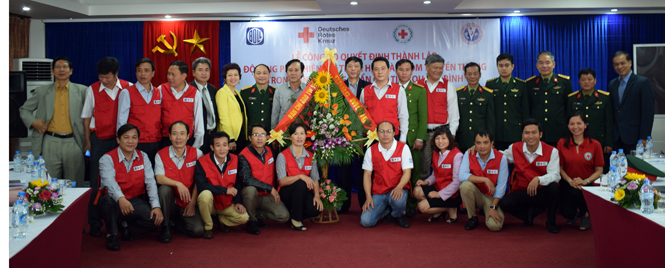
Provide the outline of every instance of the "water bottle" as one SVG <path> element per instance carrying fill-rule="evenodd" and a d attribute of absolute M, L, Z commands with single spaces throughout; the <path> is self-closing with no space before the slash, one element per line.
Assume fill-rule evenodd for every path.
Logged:
<path fill-rule="evenodd" d="M 33 164 L 31 168 L 31 179 L 34 180 L 38 180 L 40 178 L 39 175 L 39 162 L 37 161 L 33 161 Z"/>
<path fill-rule="evenodd" d="M 609 171 L 606 175 L 602 175 L 599 180 L 600 182 L 600 191 L 609 191 L 609 177 L 610 173 Z"/>
<path fill-rule="evenodd" d="M 59 186 L 58 179 L 56 178 L 52 178 L 50 184 L 49 184 L 52 190 L 53 191 L 57 191 L 59 190 Z"/>
<path fill-rule="evenodd" d="M 618 169 L 619 173 L 619 177 L 622 178 L 626 175 L 627 171 L 627 160 L 625 155 L 623 149 L 619 149 L 618 157 L 619 163 L 619 167 Z"/>
<path fill-rule="evenodd" d="M 650 180 L 646 179 L 645 179 L 643 185 L 640 190 L 640 193 L 641 205 L 640 209 L 643 214 L 651 214 L 654 212 L 654 208 L 653 204 L 654 200 L 654 190 L 652 186 L 651 185 Z"/>
<path fill-rule="evenodd" d="M 610 167 L 610 171 L 608 172 L 607 177 L 609 189 L 608 191 L 613 195 L 615 186 L 618 182 L 616 179 L 617 171 L 618 170 L 614 167 Z"/>
<path fill-rule="evenodd" d="M 13 238 L 18 239 L 22 239 L 27 237 L 28 212 L 26 208 L 23 204 L 23 200 L 19 199 L 15 202 L 12 212 L 13 212 L 12 216 Z"/>
<path fill-rule="evenodd" d="M 33 166 L 35 161 L 34 156 L 31 151 L 30 153 L 29 151 L 27 158 L 26 156 L 26 171 L 27 173 L 31 173 L 32 169 Z"/>
<path fill-rule="evenodd" d="M 652 137 L 650 136 L 648 136 L 646 141 L 644 159 L 651 159 L 653 152 L 653 144 Z"/>
<path fill-rule="evenodd" d="M 644 158 L 644 152 L 645 150 L 644 145 L 641 140 L 639 140 L 636 146 L 636 157 L 642 159 Z"/>
<path fill-rule="evenodd" d="M 616 151 L 612 151 L 612 153 L 609 159 L 610 163 L 610 167 L 613 167 L 618 168 L 618 162 L 619 164 L 618 156 Z"/>
<path fill-rule="evenodd" d="M 15 151 L 15 154 L 13 158 L 14 167 L 14 171 L 17 172 L 21 172 L 22 170 L 22 157 L 20 153 L 20 151 Z"/>
<path fill-rule="evenodd" d="M 38 158 L 39 166 L 39 178 L 45 178 L 45 159 L 44 161 L 43 156 L 39 156 Z"/>

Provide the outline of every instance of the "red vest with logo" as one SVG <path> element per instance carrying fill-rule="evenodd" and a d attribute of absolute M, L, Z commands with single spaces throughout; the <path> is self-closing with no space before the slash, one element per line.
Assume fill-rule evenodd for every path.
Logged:
<path fill-rule="evenodd" d="M 146 103 L 144 98 L 138 90 L 135 84 L 125 89 L 129 94 L 131 102 L 127 123 L 137 126 L 141 133 L 139 140 L 140 143 L 149 143 L 161 141 L 162 136 L 161 133 L 162 126 L 161 121 L 161 93 L 156 87 L 152 87 L 153 94 L 149 103 Z"/>
<path fill-rule="evenodd" d="M 285 161 L 287 176 L 293 176 L 297 175 L 302 174 L 309 177 L 312 169 L 312 163 L 313 159 L 312 157 L 312 153 L 303 148 L 307 152 L 309 156 L 305 157 L 305 161 L 303 167 L 299 168 L 295 158 L 292 153 L 290 147 L 281 152 L 285 156 Z"/>
<path fill-rule="evenodd" d="M 170 146 L 162 149 L 158 152 L 164 167 L 164 176 L 168 177 L 169 179 L 181 182 L 184 186 L 188 188 L 190 192 L 193 190 L 194 184 L 194 177 L 197 160 L 197 149 L 186 145 L 186 151 L 185 162 L 180 170 L 170 157 L 169 152 Z M 180 207 L 185 208 L 189 202 L 185 202 L 181 200 L 177 187 L 172 187 L 176 202 Z"/>
<path fill-rule="evenodd" d="M 504 155 L 497 150 L 492 148 L 494 155 L 494 159 L 489 160 L 486 165 L 485 170 L 482 170 L 481 166 L 476 156 L 478 154 L 477 150 L 473 155 L 469 154 L 470 171 L 472 175 L 482 177 L 486 177 L 490 179 L 495 186 L 496 186 L 499 173 L 501 160 Z M 482 193 L 483 193 L 491 197 L 493 196 L 489 194 L 489 188 L 483 183 L 476 183 L 476 185 Z"/>
<path fill-rule="evenodd" d="M 442 165 L 438 165 L 440 155 L 437 151 L 433 153 L 432 162 L 432 166 L 436 181 L 435 188 L 439 191 L 448 186 L 453 180 L 453 169 L 454 159 L 457 154 L 462 152 L 458 148 L 454 147 L 443 160 Z M 457 197 L 459 193 L 459 189 L 452 197 L 451 198 Z"/>
<path fill-rule="evenodd" d="M 162 137 L 168 137 L 169 135 L 168 131 L 171 124 L 177 121 L 182 121 L 188 125 L 190 130 L 189 133 L 189 138 L 192 137 L 194 131 L 194 106 L 197 89 L 189 84 L 185 84 L 186 88 L 186 92 L 178 99 L 176 99 L 172 91 L 169 83 L 165 83 L 161 85 L 163 97 L 162 98 L 161 120 L 162 126 Z"/>
<path fill-rule="evenodd" d="M 210 156 L 215 157 L 213 152 L 210 153 L 199 158 L 199 162 L 204 170 L 208 181 L 211 184 L 228 188 L 234 187 L 235 185 L 237 173 L 238 157 L 233 154 L 228 154 L 229 159 L 226 164 L 226 168 L 224 174 L 220 174 L 219 170 L 214 160 L 212 160 Z M 233 205 L 233 195 L 218 195 L 214 194 L 214 205 L 217 210 L 221 210 L 230 206 Z"/>
<path fill-rule="evenodd" d="M 421 79 L 417 82 L 426 87 L 427 100 L 428 108 L 428 124 L 447 124 L 448 117 L 447 104 L 447 97 L 448 79 L 442 78 L 443 82 L 438 83 L 435 89 L 431 93 L 429 89 L 426 78 Z"/>
<path fill-rule="evenodd" d="M 395 135 L 399 134 L 398 105 L 398 98 L 401 87 L 395 83 L 389 83 L 390 86 L 381 99 L 378 99 L 372 84 L 369 85 L 364 88 L 364 99 L 367 110 L 377 125 L 381 122 L 388 121 L 394 125 L 395 129 Z"/>
<path fill-rule="evenodd" d="M 252 176 L 258 180 L 274 187 L 275 185 L 275 181 L 276 173 L 274 165 L 274 160 L 273 155 L 271 150 L 266 147 L 264 150 L 266 150 L 265 157 L 265 164 L 250 151 L 248 146 L 241 151 L 240 155 L 244 156 L 247 160 L 250 166 L 252 172 Z M 268 196 L 271 194 L 259 191 L 259 196 Z"/>
<path fill-rule="evenodd" d="M 377 143 L 371 146 L 373 170 L 373 174 L 372 195 L 379 195 L 387 193 L 393 190 L 400 182 L 403 172 L 401 164 L 404 159 L 401 158 L 405 144 L 397 141 L 392 141 L 397 143 L 395 152 L 393 154 L 387 161 L 384 159 L 383 155 L 379 150 L 380 143 Z M 411 185 L 406 184 L 403 189 L 409 190 Z"/>
<path fill-rule="evenodd" d="M 139 156 L 134 160 L 128 173 L 125 166 L 119 159 L 117 147 L 106 154 L 111 156 L 115 171 L 115 179 L 119 186 L 125 198 L 128 199 L 134 198 L 144 194 L 146 190 L 144 168 L 144 162 L 142 152 L 138 150 L 134 150 Z"/>
<path fill-rule="evenodd" d="M 511 191 L 519 191 L 526 190 L 529 183 L 533 178 L 547 174 L 547 167 L 554 147 L 551 146 L 543 142 L 540 142 L 542 147 L 542 156 L 538 156 L 534 161 L 530 163 L 522 151 L 524 142 L 520 141 L 513 144 L 512 150 L 513 154 L 515 179 L 511 184 Z M 538 188 L 543 187 L 540 184 Z"/>
<path fill-rule="evenodd" d="M 117 95 L 115 100 L 110 97 L 105 91 L 98 91 L 101 87 L 101 81 L 98 81 L 90 86 L 92 90 L 95 101 L 94 102 L 93 116 L 95 119 L 95 132 L 98 138 L 104 140 L 116 138 L 117 116 L 118 108 Z M 119 79 L 122 89 L 129 87 L 129 82 Z"/>

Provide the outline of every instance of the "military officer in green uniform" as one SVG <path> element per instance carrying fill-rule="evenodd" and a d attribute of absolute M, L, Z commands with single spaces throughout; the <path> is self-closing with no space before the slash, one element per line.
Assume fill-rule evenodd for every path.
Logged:
<path fill-rule="evenodd" d="M 526 80 L 527 88 L 527 93 L 529 96 L 530 115 L 542 124 L 543 128 L 543 135 L 541 140 L 552 146 L 556 147 L 557 143 L 560 138 L 564 137 L 567 130 L 566 113 L 567 98 L 568 94 L 572 93 L 572 85 L 568 76 L 552 73 L 555 66 L 554 56 L 548 51 L 542 51 L 537 56 L 537 66 L 540 76 L 534 76 Z"/>
<path fill-rule="evenodd" d="M 480 66 L 476 62 L 471 62 L 465 65 L 465 71 L 464 75 L 468 85 L 456 89 L 457 93 L 459 113 L 460 113 L 460 120 L 459 127 L 457 131 L 456 139 L 459 144 L 459 148 L 463 153 L 469 148 L 473 146 L 474 140 L 474 133 L 480 129 L 487 129 L 494 137 L 495 133 L 496 119 L 494 101 L 494 93 L 492 89 L 484 88 L 479 85 L 479 81 L 481 76 Z"/>
<path fill-rule="evenodd" d="M 500 76 L 486 81 L 485 88 L 493 89 L 496 114 L 496 128 L 494 145 L 496 149 L 503 150 L 507 149 L 511 144 L 522 140 L 521 126 L 521 122 L 530 117 L 528 97 L 526 90 L 526 84 L 524 80 L 512 76 L 512 70 L 514 69 L 513 56 L 508 53 L 502 53 L 497 58 L 497 66 Z"/>
<path fill-rule="evenodd" d="M 275 87 L 269 85 L 270 75 L 270 70 L 265 64 L 258 64 L 254 70 L 254 76 L 256 84 L 242 88 L 241 95 L 246 106 L 247 116 L 248 121 L 246 125 L 251 126 L 257 124 L 261 124 L 268 128 L 270 127 L 271 121 L 271 115 L 273 103 L 273 96 L 275 91 Z"/>
<path fill-rule="evenodd" d="M 396 64 L 397 71 L 396 71 L 401 89 L 404 90 L 407 96 L 407 104 L 409 115 L 409 127 L 407 135 L 407 144 L 411 149 L 414 167 L 411 173 L 411 185 L 414 185 L 420 178 L 420 167 L 421 149 L 425 146 L 429 146 L 429 141 L 427 141 L 427 100 L 425 86 L 413 82 L 411 79 L 413 73 L 414 65 L 409 59 L 401 59 Z M 416 215 L 417 200 L 410 194 L 407 200 L 407 208 L 406 217 L 412 217 Z"/>

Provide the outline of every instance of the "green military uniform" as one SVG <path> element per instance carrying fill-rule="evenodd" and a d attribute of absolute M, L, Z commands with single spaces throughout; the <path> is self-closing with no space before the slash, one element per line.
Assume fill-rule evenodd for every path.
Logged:
<path fill-rule="evenodd" d="M 275 90 L 275 87 L 269 85 L 266 89 L 260 91 L 256 84 L 242 88 L 241 93 L 240 93 L 246 106 L 247 120 L 247 126 L 250 127 L 255 124 L 259 123 L 264 125 L 266 128 L 270 128 L 271 124 L 271 115 L 273 103 L 273 98 Z"/>
<path fill-rule="evenodd" d="M 527 87 L 527 91 L 529 98 L 530 113 L 533 118 L 539 121 L 543 128 L 543 134 L 541 140 L 555 147 L 559 139 L 565 136 L 567 130 L 566 113 L 567 98 L 568 94 L 572 93 L 572 85 L 568 76 L 552 74 L 547 84 L 542 76 L 534 76 L 526 80 Z"/>
<path fill-rule="evenodd" d="M 600 142 L 603 148 L 607 146 L 612 147 L 614 142 L 613 117 L 612 102 L 611 104 L 610 93 L 605 91 L 595 89 L 588 95 L 584 94 L 581 90 L 568 95 L 567 110 L 569 114 L 576 111 L 582 111 L 588 122 L 589 132 L 590 137 Z"/>
<path fill-rule="evenodd" d="M 500 150 L 505 150 L 511 144 L 522 140 L 521 123 L 525 120 L 530 117 L 529 104 L 528 95 L 526 91 L 526 81 L 512 76 L 505 82 L 499 77 L 491 79 L 486 81 L 485 87 L 493 90 L 496 113 L 495 147 Z"/>
<path fill-rule="evenodd" d="M 415 187 L 415 183 L 420 179 L 420 168 L 421 150 L 415 150 L 412 148 L 417 138 L 423 141 L 423 146 L 429 146 L 429 141 L 427 141 L 427 93 L 424 86 L 411 81 L 406 85 L 404 89 L 407 96 L 407 104 L 409 115 L 409 129 L 407 135 L 407 144 L 410 148 L 414 167 L 411 172 L 411 183 L 412 187 Z M 407 201 L 407 207 L 414 208 L 417 206 L 417 200 L 410 195 Z"/>
<path fill-rule="evenodd" d="M 474 135 L 477 130 L 482 129 L 487 129 L 493 136 L 495 133 L 496 120 L 494 98 L 494 93 L 492 89 L 480 87 L 479 85 L 472 96 L 467 85 L 456 89 L 457 92 L 458 106 L 460 116 L 459 127 L 457 131 L 456 139 L 459 143 L 459 148 L 464 151 L 474 145 Z"/>

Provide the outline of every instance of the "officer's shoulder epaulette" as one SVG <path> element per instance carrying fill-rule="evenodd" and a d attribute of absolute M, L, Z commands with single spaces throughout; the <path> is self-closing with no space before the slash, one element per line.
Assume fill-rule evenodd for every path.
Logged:
<path fill-rule="evenodd" d="M 248 85 L 250 86 L 243 87 L 242 90 L 250 89 L 254 86 L 252 85 Z"/>
<path fill-rule="evenodd" d="M 486 80 L 486 83 L 491 82 L 492 82 L 498 79 L 500 77 L 497 77 L 493 78 Z"/>
<path fill-rule="evenodd" d="M 459 91 L 465 88 L 465 86 L 462 86 L 458 88 L 457 87 L 456 91 Z"/>
<path fill-rule="evenodd" d="M 485 87 L 484 88 L 485 90 L 490 93 L 493 93 L 493 90 L 489 88 Z"/>
<path fill-rule="evenodd" d="M 275 89 L 277 87 L 270 85 L 268 85 L 268 89 L 269 88 Z"/>
<path fill-rule="evenodd" d="M 413 85 L 423 88 L 424 88 L 426 87 L 416 82 L 412 82 L 413 84 Z"/>
<path fill-rule="evenodd" d="M 516 80 L 522 82 L 526 82 L 526 81 L 516 77 L 513 78 Z"/>
<path fill-rule="evenodd" d="M 529 78 L 524 81 L 527 82 L 537 77 L 538 76 L 533 76 Z"/>
<path fill-rule="evenodd" d="M 610 95 L 610 93 L 606 91 L 601 90 L 597 90 L 598 93 L 608 96 Z"/>
<path fill-rule="evenodd" d="M 571 97 L 576 95 L 580 92 L 578 91 L 576 91 L 571 93 L 567 96 L 570 97 Z"/>
<path fill-rule="evenodd" d="M 559 74 L 558 75 L 559 77 L 564 78 L 568 80 L 570 80 L 570 77 L 565 75 Z"/>

